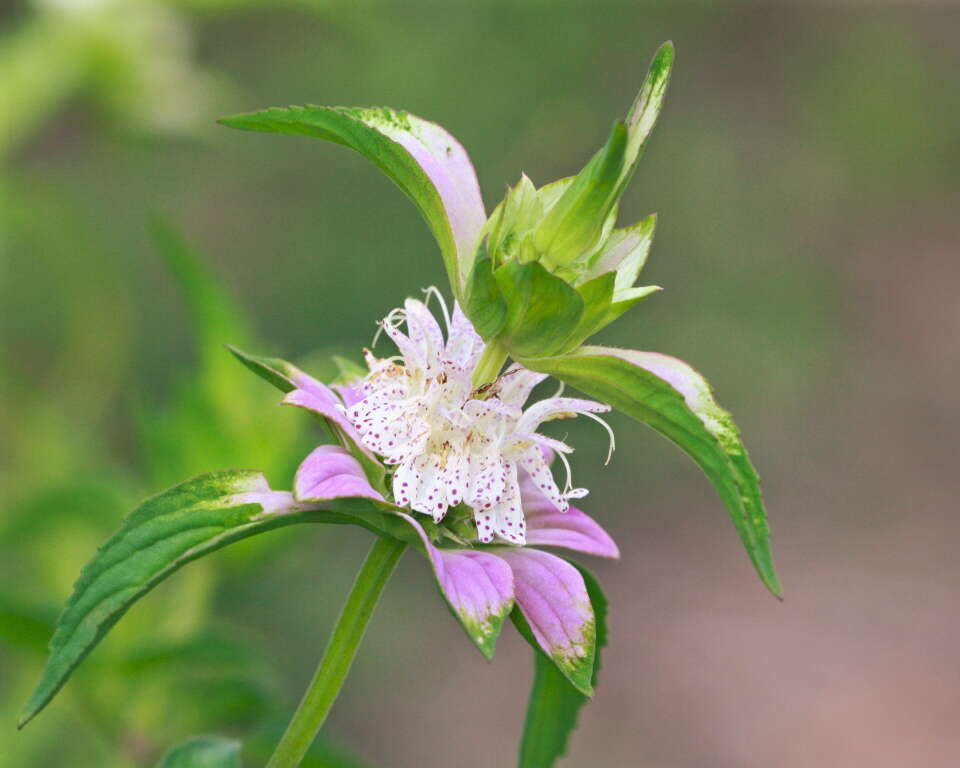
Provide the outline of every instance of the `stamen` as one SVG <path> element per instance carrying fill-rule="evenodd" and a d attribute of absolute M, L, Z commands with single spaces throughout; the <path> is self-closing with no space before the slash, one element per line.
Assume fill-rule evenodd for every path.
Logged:
<path fill-rule="evenodd" d="M 587 411 L 582 411 L 581 414 L 588 417 L 602 425 L 608 433 L 609 439 L 609 445 L 607 457 L 605 461 L 605 465 L 608 465 L 615 449 L 615 436 L 611 427 L 601 418 L 595 414 Z"/>
<path fill-rule="evenodd" d="M 429 301 L 431 296 L 436 296 L 444 318 L 447 330 L 448 337 L 452 326 L 451 319 L 445 299 L 439 289 L 435 286 L 430 286 L 423 290 L 425 297 L 424 305 L 429 306 Z"/>
<path fill-rule="evenodd" d="M 378 328 L 373 338 L 371 346 L 375 346 L 380 336 L 386 329 L 388 325 L 392 330 L 396 330 L 406 321 L 406 314 L 403 308 L 395 308 L 384 318 L 378 324 Z M 403 359 L 401 355 L 400 359 Z"/>
<path fill-rule="evenodd" d="M 564 465 L 566 474 L 566 480 L 564 486 L 563 495 L 565 496 L 573 489 L 572 482 L 572 470 L 568 460 L 563 452 L 557 451 L 556 455 Z"/>
<path fill-rule="evenodd" d="M 402 308 L 395 308 L 386 316 L 382 322 L 385 324 L 389 323 L 393 329 L 398 329 L 406 320 L 406 311 Z"/>

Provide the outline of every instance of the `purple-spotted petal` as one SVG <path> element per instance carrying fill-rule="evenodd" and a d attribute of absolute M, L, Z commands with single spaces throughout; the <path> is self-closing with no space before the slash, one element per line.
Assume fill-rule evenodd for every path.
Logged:
<path fill-rule="evenodd" d="M 474 329 L 472 324 L 463 312 L 459 303 L 455 303 L 445 351 L 445 356 L 456 365 L 465 369 L 472 370 L 482 353 L 484 346 L 484 342 Z"/>
<path fill-rule="evenodd" d="M 431 562 L 439 589 L 453 612 L 457 616 L 468 635 L 487 658 L 492 658 L 503 623 L 512 609 L 514 601 L 514 584 L 510 566 L 502 559 L 490 553 L 467 549 L 457 550 L 443 550 L 433 545 L 418 522 L 411 515 L 397 513 L 414 528 L 422 540 L 427 554 Z"/>
<path fill-rule="evenodd" d="M 365 498 L 383 502 L 383 497 L 370 485 L 360 464 L 345 448 L 333 445 L 323 445 L 311 452 L 297 470 L 294 482 L 294 497 L 301 502 L 311 502 L 344 498 Z"/>
<path fill-rule="evenodd" d="M 596 626 L 593 608 L 582 576 L 576 568 L 564 560 L 551 554 L 530 548 L 498 548 L 495 552 L 509 564 L 513 572 L 516 603 L 528 625 L 535 640 L 573 685 L 586 695 L 591 695 L 596 639 Z"/>
<path fill-rule="evenodd" d="M 528 370 L 518 364 L 514 364 L 501 375 L 498 381 L 498 396 L 503 402 L 520 407 L 526 402 L 534 388 L 547 378 L 547 374 L 542 374 Z"/>
<path fill-rule="evenodd" d="M 566 512 L 569 507 L 566 496 L 560 491 L 545 459 L 545 454 L 539 447 L 535 447 L 520 460 L 520 466 L 525 483 L 532 486 L 562 512 Z"/>

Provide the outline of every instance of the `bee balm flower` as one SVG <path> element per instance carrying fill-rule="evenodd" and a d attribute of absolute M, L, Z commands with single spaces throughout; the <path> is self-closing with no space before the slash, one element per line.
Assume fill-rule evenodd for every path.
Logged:
<path fill-rule="evenodd" d="M 526 527 L 521 501 L 519 472 L 523 471 L 559 511 L 567 512 L 570 499 L 585 496 L 587 489 L 573 488 L 566 456 L 573 448 L 535 431 L 544 421 L 584 414 L 600 422 L 610 434 L 612 450 L 614 433 L 596 414 L 611 410 L 607 405 L 579 398 L 550 397 L 523 408 L 532 391 L 547 376 L 513 365 L 490 384 L 474 388 L 472 377 L 485 345 L 456 303 L 451 317 L 441 302 L 447 335 L 422 301 L 407 300 L 403 308 L 392 311 L 380 325 L 397 347 L 401 355 L 380 360 L 367 350 L 368 376 L 351 388 L 354 393 L 344 411 L 366 448 L 381 456 L 386 465 L 395 467 L 391 485 L 396 503 L 441 521 L 451 508 L 463 504 L 471 509 L 481 543 L 498 537 L 514 544 L 524 544 Z M 559 488 L 545 460 L 544 450 L 556 452 L 568 470 L 565 487 Z"/>

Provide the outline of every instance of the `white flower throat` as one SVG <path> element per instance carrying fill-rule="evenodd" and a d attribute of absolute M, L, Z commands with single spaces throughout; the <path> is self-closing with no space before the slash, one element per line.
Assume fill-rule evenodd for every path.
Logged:
<path fill-rule="evenodd" d="M 523 472 L 560 511 L 567 512 L 570 499 L 586 496 L 586 489 L 572 487 L 566 457 L 573 449 L 564 443 L 535 432 L 543 421 L 585 414 L 601 423 L 609 433 L 613 450 L 613 431 L 594 413 L 610 411 L 609 406 L 578 398 L 554 397 L 538 401 L 524 411 L 523 406 L 535 386 L 547 377 L 513 364 L 490 386 L 474 389 L 471 377 L 485 345 L 457 304 L 451 318 L 437 290 L 429 290 L 439 297 L 448 332 L 445 340 L 440 326 L 423 302 L 407 299 L 403 309 L 395 309 L 380 324 L 399 349 L 400 356 L 379 360 L 368 350 L 364 352 L 370 372 L 357 388 L 356 399 L 344 410 L 366 446 L 396 468 L 392 482 L 395 502 L 441 521 L 450 507 L 465 503 L 472 509 L 481 543 L 498 537 L 514 544 L 525 544 L 525 524 L 521 505 L 520 482 Z M 544 452 L 555 451 L 568 471 L 563 491 L 557 485 L 545 459 Z M 406 335 L 398 328 L 406 323 Z"/>

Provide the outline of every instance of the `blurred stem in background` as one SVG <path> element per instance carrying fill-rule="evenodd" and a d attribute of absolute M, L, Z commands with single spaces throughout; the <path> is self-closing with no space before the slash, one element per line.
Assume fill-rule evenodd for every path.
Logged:
<path fill-rule="evenodd" d="M 345 680 L 378 600 L 406 547 L 406 543 L 378 536 L 354 582 L 314 676 L 289 726 L 266 768 L 296 768 L 306 754 L 324 722 Z"/>

